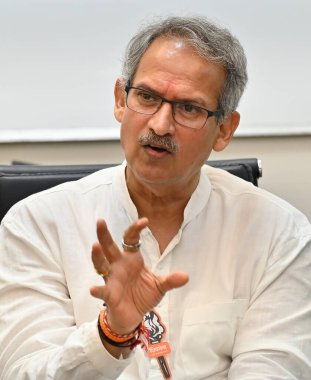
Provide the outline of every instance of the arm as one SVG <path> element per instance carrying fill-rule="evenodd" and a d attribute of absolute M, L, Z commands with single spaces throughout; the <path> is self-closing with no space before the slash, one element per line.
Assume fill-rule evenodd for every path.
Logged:
<path fill-rule="evenodd" d="M 292 380 L 307 380 L 311 378 L 311 335 L 310 331 L 311 321 L 311 243 L 302 242 L 292 238 L 287 244 L 277 249 L 268 261 L 265 272 L 252 298 L 250 306 L 237 331 L 233 355 L 233 359 L 228 378 L 230 380 L 265 380 L 279 380 L 283 379 Z"/>
<path fill-rule="evenodd" d="M 4 221 L 0 230 L 0 344 L 0 376 L 3 380 L 36 378 L 37 379 L 84 379 L 88 378 L 97 379 L 115 379 L 128 364 L 129 360 L 117 360 L 106 351 L 98 335 L 97 324 L 97 317 L 92 321 L 76 327 L 72 303 L 68 291 L 60 257 L 57 256 L 55 247 L 48 246 L 46 236 L 32 220 L 24 217 L 19 225 L 17 217 Z"/>
<path fill-rule="evenodd" d="M 102 286 L 93 287 L 91 290 L 92 295 L 103 300 L 107 306 L 108 313 L 107 317 L 110 328 L 117 334 L 125 335 L 132 332 L 142 321 L 145 314 L 156 306 L 166 292 L 174 288 L 182 286 L 188 281 L 188 276 L 184 273 L 178 272 L 163 276 L 156 275 L 149 270 L 145 265 L 139 250 L 133 251 L 126 251 L 121 252 L 112 239 L 106 224 L 103 220 L 99 220 L 97 224 L 97 229 L 98 243 L 93 245 L 92 256 L 94 266 L 98 273 L 108 273 L 105 277 L 106 283 Z M 141 230 L 147 226 L 148 222 L 147 218 L 142 218 L 135 222 L 125 231 L 123 239 L 127 244 L 134 244 L 138 242 Z M 126 357 L 129 353 L 129 349 L 112 346 L 103 340 L 104 347 L 116 358 L 121 356 Z"/>
<path fill-rule="evenodd" d="M 98 334 L 97 317 L 91 322 L 76 326 L 72 304 L 63 271 L 61 258 L 53 244 L 57 245 L 56 235 L 51 243 L 34 220 L 28 219 L 7 218 L 0 230 L 1 271 L 0 280 L 0 342 L 1 346 L 0 359 L 1 378 L 5 380 L 16 378 L 23 380 L 33 377 L 40 379 L 61 379 L 68 378 L 76 380 L 89 378 L 96 379 L 116 379 L 130 362 L 131 358 L 118 360 L 121 354 L 128 356 L 128 349 L 119 349 L 102 342 Z M 120 252 L 112 240 L 104 222 L 99 222 L 98 233 L 100 243 L 94 245 L 93 252 L 94 263 L 101 265 L 105 253 L 111 263 L 112 270 L 106 285 L 92 288 L 91 292 L 95 296 L 106 300 L 109 306 L 109 322 L 116 332 L 123 333 L 135 326 L 141 321 L 144 310 L 152 306 L 166 290 L 178 285 L 174 279 L 174 275 L 156 279 L 145 267 L 139 252 L 132 254 Z M 157 289 L 151 303 L 143 304 L 146 299 L 142 299 L 141 309 L 137 311 L 131 304 L 134 300 L 129 294 L 133 295 L 137 284 L 151 283 L 144 281 L 140 282 L 139 278 L 146 276 L 152 278 L 150 289 Z M 130 228 L 128 232 L 136 237 L 144 226 L 138 223 L 138 227 Z M 135 276 L 130 274 L 129 261 L 135 271 Z M 135 296 L 135 302 L 139 299 Z"/>

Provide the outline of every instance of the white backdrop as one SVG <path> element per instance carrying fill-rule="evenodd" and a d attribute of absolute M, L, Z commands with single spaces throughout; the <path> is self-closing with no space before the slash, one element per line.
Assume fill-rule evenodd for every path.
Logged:
<path fill-rule="evenodd" d="M 128 40 L 142 22 L 161 15 L 176 14 L 203 14 L 215 21 L 228 27 L 240 40 L 245 49 L 248 59 L 249 83 L 239 108 L 242 118 L 237 135 L 270 135 L 311 134 L 311 110 L 309 93 L 311 86 L 311 2 L 307 0 L 196 0 L 159 0 L 155 1 L 121 0 L 0 0 L 0 142 L 21 141 L 49 141 L 118 139 L 119 127 L 113 116 L 113 85 L 119 73 L 124 49 Z"/>

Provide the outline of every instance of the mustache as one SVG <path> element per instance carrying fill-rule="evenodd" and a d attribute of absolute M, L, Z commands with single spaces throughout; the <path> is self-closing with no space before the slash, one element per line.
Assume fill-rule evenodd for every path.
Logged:
<path fill-rule="evenodd" d="M 150 130 L 145 134 L 140 136 L 138 140 L 141 146 L 149 145 L 157 147 L 161 149 L 165 149 L 171 153 L 177 153 L 179 150 L 179 146 L 174 140 L 171 136 L 167 135 L 161 136 L 157 135 L 154 131 Z"/>

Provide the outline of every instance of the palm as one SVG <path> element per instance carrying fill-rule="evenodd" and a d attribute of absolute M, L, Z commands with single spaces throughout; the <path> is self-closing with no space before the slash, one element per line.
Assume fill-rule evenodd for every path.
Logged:
<path fill-rule="evenodd" d="M 93 246 L 93 260 L 95 268 L 100 272 L 106 272 L 109 266 L 109 275 L 106 279 L 106 284 L 101 287 L 92 288 L 92 295 L 99 298 L 103 299 L 108 306 L 111 326 L 118 330 L 118 332 L 127 332 L 133 330 L 142 321 L 144 314 L 155 307 L 160 301 L 166 291 L 176 287 L 181 286 L 187 282 L 188 278 L 186 274 L 182 273 L 175 273 L 165 276 L 159 276 L 151 272 L 145 265 L 142 257 L 139 251 L 133 252 L 121 252 L 112 240 L 106 225 L 102 220 L 98 224 L 98 231 L 99 243 Z M 139 220 L 126 231 L 124 236 L 124 240 L 132 244 L 138 241 L 139 237 L 139 232 L 147 225 L 148 221 L 144 218 Z"/>

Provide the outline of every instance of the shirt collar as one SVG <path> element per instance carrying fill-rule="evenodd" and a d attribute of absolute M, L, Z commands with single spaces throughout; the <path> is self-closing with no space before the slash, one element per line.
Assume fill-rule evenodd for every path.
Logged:
<path fill-rule="evenodd" d="M 199 182 L 188 203 L 184 211 L 184 220 L 182 226 L 182 228 L 198 215 L 206 205 L 209 199 L 211 191 L 211 184 L 207 176 L 204 172 L 202 167 L 200 174 Z M 118 197 L 130 220 L 133 221 L 138 219 L 138 215 L 137 210 L 129 194 L 126 183 L 125 174 L 126 162 L 124 161 L 121 165 L 116 168 L 116 172 L 113 180 L 113 184 L 114 190 Z"/>
<path fill-rule="evenodd" d="M 211 192 L 211 184 L 209 180 L 207 175 L 204 173 L 203 168 L 201 168 L 200 177 L 198 184 L 189 201 L 184 211 L 184 222 L 183 220 L 182 228 L 199 214 L 203 209 L 206 205 L 209 199 Z"/>

